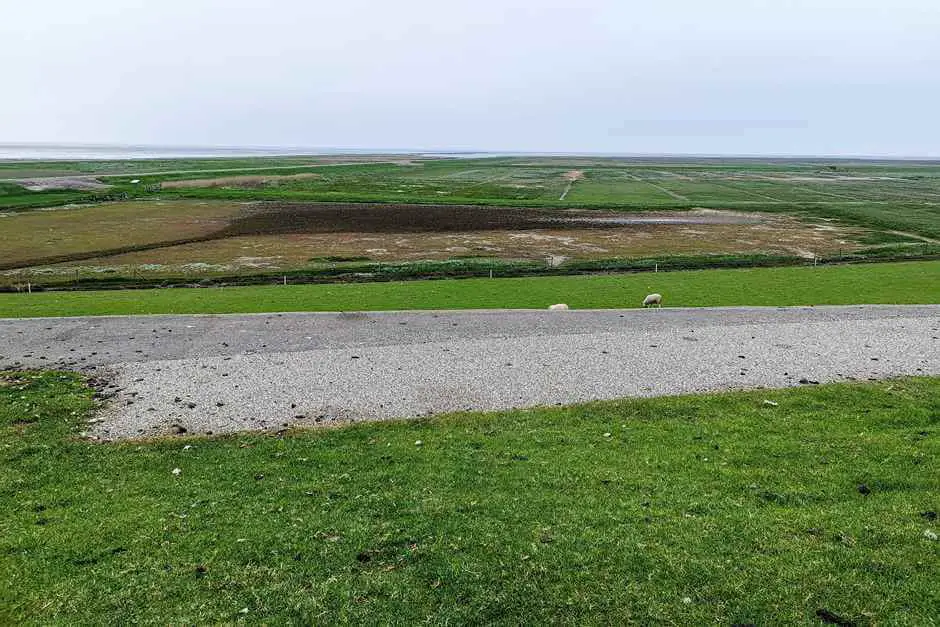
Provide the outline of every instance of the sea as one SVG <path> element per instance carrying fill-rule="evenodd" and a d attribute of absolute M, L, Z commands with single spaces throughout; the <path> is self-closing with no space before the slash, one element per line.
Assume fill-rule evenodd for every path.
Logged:
<path fill-rule="evenodd" d="M 529 152 L 450 150 L 325 148 L 319 147 L 273 147 L 241 146 L 235 147 L 84 144 L 12 143 L 0 143 L 0 161 L 79 160 L 185 159 L 200 158 L 302 156 L 370 155 L 402 155 L 443 158 L 536 157 L 590 157 L 623 158 L 641 161 L 701 161 L 781 162 L 829 160 L 833 161 L 889 163 L 902 161 L 935 165 L 939 159 L 932 157 L 873 156 L 831 155 L 735 155 L 562 152 Z"/>
<path fill-rule="evenodd" d="M 303 156 L 360 155 L 390 155 L 394 154 L 445 157 L 479 157 L 496 156 L 504 153 L 489 153 L 466 151 L 432 151 L 393 149 L 349 149 L 294 147 L 250 147 L 186 146 L 63 144 L 28 144 L 0 143 L 0 160 L 121 160 L 144 159 L 176 159 L 242 157 Z"/>

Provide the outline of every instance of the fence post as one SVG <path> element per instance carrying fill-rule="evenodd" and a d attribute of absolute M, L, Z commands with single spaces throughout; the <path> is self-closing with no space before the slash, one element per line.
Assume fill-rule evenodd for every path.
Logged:
<path fill-rule="evenodd" d="M 285 274 L 283 277 L 283 285 L 287 286 L 287 278 Z"/>
<path fill-rule="evenodd" d="M 654 273 L 658 273 L 658 262 L 654 264 Z"/>

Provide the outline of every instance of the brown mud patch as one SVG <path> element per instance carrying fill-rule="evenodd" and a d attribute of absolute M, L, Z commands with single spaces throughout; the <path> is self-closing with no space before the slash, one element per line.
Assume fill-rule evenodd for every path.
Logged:
<path fill-rule="evenodd" d="M 711 254 L 825 255 L 856 250 L 860 230 L 807 223 L 790 216 L 710 210 L 624 213 L 592 211 L 567 211 L 509 208 L 406 205 L 314 205 L 280 204 L 247 207 L 224 229 L 198 241 L 118 254 L 31 270 L 43 274 L 81 272 L 145 275 L 207 275 L 222 273 L 297 269 L 347 261 L 402 262 L 480 258 L 511 260 L 577 260 Z"/>
<path fill-rule="evenodd" d="M 571 170 L 562 174 L 562 177 L 564 180 L 572 182 L 580 180 L 584 178 L 585 174 L 583 170 Z"/>
<path fill-rule="evenodd" d="M 560 210 L 486 206 L 391 204 L 339 204 L 270 203 L 255 205 L 243 215 L 236 217 L 229 226 L 218 233 L 218 237 L 258 235 L 364 232 L 369 233 L 406 233 L 548 229 L 553 230 L 579 228 L 604 229 L 647 224 L 751 224 L 769 219 L 751 214 L 706 210 L 661 212 L 609 212 L 589 210 Z"/>
<path fill-rule="evenodd" d="M 31 179 L 20 179 L 15 182 L 29 191 L 73 190 L 86 191 L 99 191 L 108 189 L 112 186 L 102 182 L 92 177 L 40 177 Z"/>

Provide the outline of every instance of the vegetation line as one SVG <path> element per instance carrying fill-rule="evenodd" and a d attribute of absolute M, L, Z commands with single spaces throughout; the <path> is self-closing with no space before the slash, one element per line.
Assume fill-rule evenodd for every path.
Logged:
<path fill-rule="evenodd" d="M 203 236 L 172 240 L 114 248 L 49 256 L 12 262 L 6 262 L 0 261 L 0 270 L 11 270 L 86 260 L 93 259 L 105 258 L 122 254 L 155 250 L 188 244 L 206 242 L 224 238 L 224 234 L 217 232 Z"/>
<path fill-rule="evenodd" d="M 147 277 L 135 274 L 110 276 L 84 271 L 76 266 L 74 273 L 62 272 L 51 277 L 38 273 L 21 274 L 16 281 L 0 285 L 0 293 L 22 291 L 27 281 L 34 291 L 62 291 L 210 287 L 217 286 L 281 284 L 289 279 L 291 284 L 331 284 L 444 279 L 465 279 L 488 276 L 492 278 L 567 276 L 680 272 L 694 270 L 716 270 L 736 268 L 770 268 L 875 264 L 905 261 L 930 261 L 940 259 L 940 248 L 925 243 L 921 248 L 901 249 L 892 244 L 876 245 L 863 252 L 809 260 L 796 256 L 744 255 L 671 256 L 652 258 L 570 261 L 558 266 L 531 261 L 511 262 L 483 259 L 389 263 L 362 261 L 332 263 L 311 268 L 235 274 L 219 273 L 198 276 L 170 275 Z M 139 250 L 159 249 L 176 243 L 147 245 Z M 209 235 L 191 242 L 213 241 L 217 236 Z M 71 262 L 84 257 L 77 255 L 70 258 Z"/>
<path fill-rule="evenodd" d="M 163 290 L 118 290 L 0 294 L 0 317 L 30 317 L 122 314 L 205 313 L 241 313 L 289 311 L 353 311 L 441 309 L 540 309 L 561 301 L 576 309 L 638 307 L 646 293 L 663 293 L 665 306 L 795 306 L 868 304 L 940 304 L 940 261 L 857 265 L 763 268 L 624 274 L 506 278 L 470 278 L 459 281 L 397 281 L 362 283 L 257 286 Z"/>

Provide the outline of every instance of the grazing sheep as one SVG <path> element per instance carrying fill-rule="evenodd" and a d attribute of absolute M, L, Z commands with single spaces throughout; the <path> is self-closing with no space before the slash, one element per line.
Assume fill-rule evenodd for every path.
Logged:
<path fill-rule="evenodd" d="M 653 293 L 646 296 L 642 303 L 644 307 L 650 306 L 654 304 L 661 308 L 662 299 L 662 295 L 657 293 Z"/>
<path fill-rule="evenodd" d="M 558 303 L 560 304 L 554 304 L 549 306 L 548 310 L 567 310 L 569 309 L 568 305 L 563 303 Z"/>

